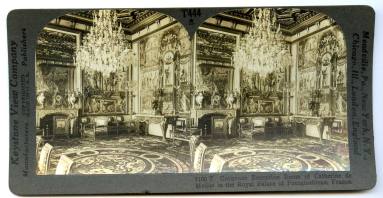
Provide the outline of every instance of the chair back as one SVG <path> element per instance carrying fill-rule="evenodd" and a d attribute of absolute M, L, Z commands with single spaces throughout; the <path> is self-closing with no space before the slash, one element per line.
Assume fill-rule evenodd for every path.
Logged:
<path fill-rule="evenodd" d="M 200 143 L 198 147 L 197 147 L 194 155 L 193 168 L 195 172 L 202 172 L 203 170 L 203 166 L 205 155 L 205 154 L 207 147 L 205 144 L 201 143 Z"/>
<path fill-rule="evenodd" d="M 94 119 L 94 123 L 96 128 L 99 127 L 107 127 L 108 125 L 109 122 L 110 124 L 111 119 L 110 117 L 98 116 L 100 117 L 95 117 Z"/>
<path fill-rule="evenodd" d="M 175 126 L 177 129 L 184 130 L 187 126 L 187 119 L 185 118 L 177 118 L 175 121 Z"/>
<path fill-rule="evenodd" d="M 221 155 L 215 154 L 211 162 L 209 169 L 209 173 L 223 172 L 222 171 L 224 166 L 226 162 L 227 161 L 220 156 Z"/>
<path fill-rule="evenodd" d="M 61 155 L 60 159 L 56 168 L 56 170 L 55 174 L 58 175 L 68 175 L 70 171 L 70 169 L 71 167 L 74 162 L 72 159 L 65 155 Z"/>
<path fill-rule="evenodd" d="M 189 141 L 190 152 L 190 156 L 191 164 L 193 164 L 194 158 L 194 154 L 196 146 L 199 140 L 200 136 L 195 135 L 191 135 Z"/>
<path fill-rule="evenodd" d="M 36 154 L 35 158 L 36 162 L 37 162 L 39 158 L 39 154 L 40 152 L 39 150 L 44 141 L 41 135 L 37 135 L 39 136 L 36 136 L 36 145 L 35 150 Z"/>
<path fill-rule="evenodd" d="M 48 143 L 46 143 L 42 148 L 41 150 L 39 159 L 38 164 L 38 174 L 44 175 L 47 174 L 50 162 L 50 157 L 53 147 L 53 146 Z"/>
<path fill-rule="evenodd" d="M 261 128 L 265 126 L 265 121 L 266 123 L 265 119 L 258 118 L 255 118 L 251 119 L 251 121 L 254 129 L 255 128 Z"/>

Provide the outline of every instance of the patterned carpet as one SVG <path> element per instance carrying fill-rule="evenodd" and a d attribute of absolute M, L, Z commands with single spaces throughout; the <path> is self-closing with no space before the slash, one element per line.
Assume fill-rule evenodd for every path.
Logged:
<path fill-rule="evenodd" d="M 207 172 L 211 161 L 216 152 L 227 161 L 223 171 L 226 172 L 265 172 L 274 171 L 278 172 L 289 171 L 344 171 L 349 170 L 349 157 L 347 145 L 337 142 L 333 142 L 305 137 L 307 138 L 295 138 L 271 140 L 251 141 L 236 139 L 227 140 L 223 143 L 214 141 L 207 141 L 206 143 L 209 149 L 206 153 L 204 168 Z"/>
<path fill-rule="evenodd" d="M 73 159 L 75 162 L 71 169 L 71 174 L 120 174 L 143 173 L 162 173 L 164 172 L 181 173 L 188 170 L 188 166 L 174 157 L 151 151 L 133 149 L 115 148 L 108 148 L 106 149 L 96 149 L 80 151 L 75 153 L 68 153 L 67 156 Z"/>
<path fill-rule="evenodd" d="M 64 154 L 71 158 L 75 162 L 71 168 L 70 174 L 117 174 L 140 173 L 180 173 L 189 172 L 189 145 L 185 143 L 184 144 L 164 142 L 159 137 L 149 136 L 142 137 L 140 136 L 121 136 L 117 137 L 103 137 L 94 141 L 90 139 L 61 139 L 50 142 L 54 147 L 50 161 L 49 174 L 54 174 L 60 156 Z"/>
<path fill-rule="evenodd" d="M 148 136 L 143 137 L 132 135 L 127 135 L 116 137 L 103 137 L 94 141 L 90 139 L 60 139 L 50 142 L 54 147 L 51 158 L 51 163 L 49 169 L 48 174 L 54 174 L 59 158 L 63 153 L 74 160 L 74 164 L 71 169 L 70 174 L 118 174 L 141 173 L 184 173 L 191 172 L 190 168 L 189 145 L 185 142 L 171 142 L 173 141 L 163 142 L 160 137 Z M 349 170 L 349 162 L 347 145 L 335 142 L 323 141 L 311 138 L 297 138 L 255 141 L 241 138 L 243 139 L 212 139 L 202 140 L 208 147 L 206 154 L 203 170 L 207 172 L 214 154 L 218 154 L 226 160 L 223 172 L 251 172 L 314 171 L 336 171 Z"/>
<path fill-rule="evenodd" d="M 226 164 L 223 171 L 226 172 L 273 172 L 296 171 L 315 171 L 319 170 L 324 171 L 338 171 L 343 169 L 337 162 L 322 156 L 307 152 L 296 151 L 292 151 L 280 149 L 253 149 L 251 150 L 241 150 L 232 152 L 224 153 L 220 153 L 220 156 L 227 160 Z"/>

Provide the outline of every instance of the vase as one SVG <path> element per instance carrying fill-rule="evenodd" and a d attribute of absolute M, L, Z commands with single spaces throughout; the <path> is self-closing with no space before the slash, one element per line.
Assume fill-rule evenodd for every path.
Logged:
<path fill-rule="evenodd" d="M 227 109 L 232 109 L 233 107 L 234 101 L 235 99 L 233 94 L 231 92 L 230 94 L 228 94 L 227 98 L 226 96 Z"/>
<path fill-rule="evenodd" d="M 203 96 L 202 92 L 199 92 L 195 99 L 196 103 L 200 109 L 201 107 L 202 109 L 203 100 L 204 96 Z"/>
<path fill-rule="evenodd" d="M 39 105 L 43 108 L 44 108 L 45 99 L 45 95 L 44 92 L 40 92 L 40 93 L 37 97 L 37 101 Z"/>
<path fill-rule="evenodd" d="M 71 93 L 68 97 L 68 103 L 72 109 L 76 107 L 75 106 L 77 99 L 74 93 Z"/>

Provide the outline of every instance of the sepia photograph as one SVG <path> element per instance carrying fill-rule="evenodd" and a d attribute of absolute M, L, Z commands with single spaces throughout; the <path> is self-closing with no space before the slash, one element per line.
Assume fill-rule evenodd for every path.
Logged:
<path fill-rule="evenodd" d="M 347 107 L 347 50 L 343 31 L 334 19 L 324 13 L 297 8 L 242 8 L 227 10 L 213 15 L 202 23 L 193 35 L 179 21 L 164 13 L 148 9 L 87 10 L 68 13 L 50 21 L 39 33 L 35 50 L 36 128 L 36 155 L 36 175 L 154 174 L 167 173 L 267 172 L 338 171 L 350 171 Z"/>

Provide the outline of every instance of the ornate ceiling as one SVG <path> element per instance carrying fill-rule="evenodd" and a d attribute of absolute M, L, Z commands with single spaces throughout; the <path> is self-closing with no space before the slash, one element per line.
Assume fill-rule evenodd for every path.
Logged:
<path fill-rule="evenodd" d="M 284 34 L 288 35 L 292 35 L 306 28 L 311 25 L 315 24 L 315 23 L 328 17 L 324 14 L 309 10 L 305 10 L 293 8 L 275 8 L 274 10 L 276 14 L 277 19 L 277 23 L 279 23 Z M 235 26 L 239 24 L 250 27 L 254 16 L 254 11 L 259 12 L 254 9 L 249 8 L 245 9 L 241 9 L 229 11 L 219 14 L 213 18 L 217 19 L 218 24 L 214 24 L 220 26 L 223 20 L 229 22 L 233 24 L 232 29 L 236 29 Z"/>
<path fill-rule="evenodd" d="M 127 34 L 131 34 L 136 32 L 161 19 L 166 17 L 166 15 L 159 13 L 155 11 L 148 10 L 128 9 L 117 9 L 117 15 L 118 19 L 121 23 L 122 27 Z M 69 21 L 75 23 L 70 26 L 74 27 L 76 23 L 81 24 L 87 27 L 81 31 L 87 31 L 93 22 L 93 11 L 81 11 L 79 12 L 71 13 L 61 17 L 58 19 Z M 50 22 L 54 24 L 60 23 L 56 21 Z"/>
<path fill-rule="evenodd" d="M 312 11 L 310 11 L 292 8 L 276 8 L 275 12 L 277 15 L 277 21 L 281 24 L 281 28 L 284 34 L 288 35 L 292 35 L 304 29 L 313 24 L 326 18 L 326 15 Z M 150 10 L 126 9 L 117 10 L 119 20 L 121 23 L 124 30 L 127 34 L 132 34 L 144 28 L 153 23 L 166 17 L 166 15 Z M 246 29 L 250 27 L 253 16 L 254 9 L 240 9 L 236 10 L 228 11 L 217 15 L 213 17 L 216 20 L 213 22 L 208 20 L 205 25 L 227 28 L 231 29 L 233 31 L 246 32 Z M 82 11 L 79 12 L 68 14 L 52 21 L 50 25 L 56 25 L 79 30 L 82 31 L 88 31 L 93 19 L 92 15 L 92 11 Z M 237 24 L 247 28 L 243 29 L 237 28 Z M 223 26 L 221 21 L 225 21 L 229 25 Z M 61 19 L 67 21 L 66 23 L 60 22 Z"/>

